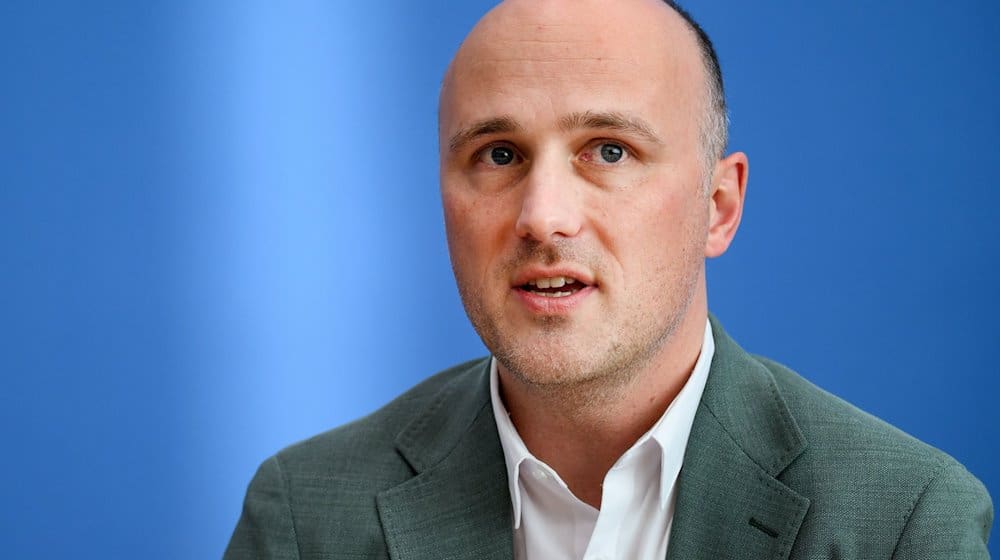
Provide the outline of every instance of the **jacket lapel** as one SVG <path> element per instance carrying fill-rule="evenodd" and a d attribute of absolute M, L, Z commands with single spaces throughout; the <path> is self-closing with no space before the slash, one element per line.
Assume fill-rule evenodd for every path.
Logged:
<path fill-rule="evenodd" d="M 415 470 L 416 476 L 379 494 L 376 501 L 389 553 L 394 560 L 445 559 L 454 558 L 511 559 L 513 555 L 511 505 L 504 458 L 489 400 L 489 360 L 475 363 L 444 387 L 426 413 L 409 425 L 397 439 L 397 449 Z"/>
<path fill-rule="evenodd" d="M 809 500 L 778 481 L 777 477 L 805 448 L 806 442 L 789 411 L 769 371 L 743 351 L 712 319 L 716 350 L 708 381 L 694 422 L 678 484 L 676 506 L 667 556 L 668 560 L 692 558 L 733 559 L 787 559 L 809 505 Z"/>
<path fill-rule="evenodd" d="M 810 503 L 776 478 L 807 446 L 769 371 L 732 341 L 713 318 L 712 323 L 716 346 L 711 372 L 694 422 L 679 482 L 667 560 L 694 558 L 733 559 L 787 559 Z M 513 559 L 511 507 L 504 458 L 489 400 L 488 360 L 472 364 L 442 389 L 426 412 L 411 423 L 397 438 L 397 449 L 413 468 L 417 476 L 378 495 L 376 500 L 388 549 L 393 560 L 431 560 L 454 558 Z"/>

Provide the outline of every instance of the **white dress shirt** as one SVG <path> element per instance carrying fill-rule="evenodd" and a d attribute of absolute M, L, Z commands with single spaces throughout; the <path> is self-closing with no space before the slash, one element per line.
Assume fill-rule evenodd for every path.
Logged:
<path fill-rule="evenodd" d="M 707 320 L 701 352 L 691 375 L 683 388 L 654 426 L 620 457 L 604 479 L 600 511 L 578 499 L 554 470 L 531 454 L 513 425 L 499 394 L 499 381 L 495 357 L 491 365 L 491 400 L 506 463 L 513 511 L 514 560 L 620 560 L 665 559 L 674 507 L 676 483 L 696 411 L 704 389 L 715 347 L 710 325 Z"/>

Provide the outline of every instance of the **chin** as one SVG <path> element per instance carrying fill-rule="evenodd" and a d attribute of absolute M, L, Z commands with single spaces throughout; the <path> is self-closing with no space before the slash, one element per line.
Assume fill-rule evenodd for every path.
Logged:
<path fill-rule="evenodd" d="M 515 348 L 505 348 L 503 352 L 494 352 L 498 360 L 511 374 L 526 384 L 548 387 L 554 387 L 578 384 L 599 377 L 601 368 L 591 360 L 587 359 L 583 351 L 575 346 L 568 346 L 564 342 L 555 347 L 551 345 L 526 345 Z M 588 348 L 591 352 L 594 348 Z"/>

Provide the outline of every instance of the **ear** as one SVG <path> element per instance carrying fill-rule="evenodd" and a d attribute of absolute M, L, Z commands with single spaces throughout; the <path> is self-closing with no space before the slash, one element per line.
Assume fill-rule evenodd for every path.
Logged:
<path fill-rule="evenodd" d="M 709 203 L 710 210 L 708 234 L 705 250 L 705 257 L 712 258 L 722 255 L 728 248 L 739 226 L 742 214 L 749 168 L 748 158 L 743 152 L 736 152 L 718 161 L 714 171 Z"/>

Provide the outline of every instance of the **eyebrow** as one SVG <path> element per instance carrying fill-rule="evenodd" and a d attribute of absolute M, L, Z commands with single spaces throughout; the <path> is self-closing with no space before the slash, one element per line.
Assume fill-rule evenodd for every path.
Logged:
<path fill-rule="evenodd" d="M 602 129 L 634 134 L 656 144 L 663 144 L 662 140 L 656 135 L 651 126 L 641 119 L 617 111 L 600 112 L 587 111 L 573 113 L 559 119 L 560 129 L 565 131 L 581 129 Z M 522 128 L 515 119 L 508 115 L 476 121 L 449 138 L 449 151 L 454 152 L 461 150 L 465 145 L 479 137 L 495 134 L 519 132 Z"/>
<path fill-rule="evenodd" d="M 614 111 L 604 112 L 585 111 L 571 114 L 560 119 L 560 127 L 565 131 L 585 128 L 610 130 L 637 135 L 655 144 L 664 144 L 659 136 L 654 132 L 652 127 L 640 118 L 630 116 L 624 113 Z"/>
<path fill-rule="evenodd" d="M 478 121 L 463 129 L 452 136 L 449 141 L 449 148 L 451 152 L 457 152 L 465 145 L 479 137 L 492 134 L 505 133 L 512 133 L 521 130 L 521 126 L 511 116 L 502 116 Z"/>

